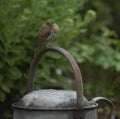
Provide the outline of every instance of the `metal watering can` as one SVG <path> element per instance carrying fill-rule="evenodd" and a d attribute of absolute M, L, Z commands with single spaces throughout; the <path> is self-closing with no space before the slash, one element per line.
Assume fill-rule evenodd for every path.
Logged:
<path fill-rule="evenodd" d="M 107 104 L 108 104 L 109 107 L 111 111 L 110 119 L 115 119 L 115 109 L 113 104 L 109 99 L 102 97 L 98 97 L 94 98 L 90 101 L 89 101 L 84 97 L 83 93 L 83 89 L 82 78 L 80 70 L 75 60 L 69 52 L 62 48 L 58 47 L 48 47 L 46 48 L 45 48 L 40 52 L 36 55 L 32 61 L 29 72 L 28 89 L 28 93 L 18 102 L 12 104 L 13 110 L 13 119 L 97 119 L 97 109 L 98 105 L 97 101 L 99 101 L 101 100 Z M 35 69 L 40 58 L 48 51 L 55 51 L 61 54 L 67 59 L 73 70 L 74 76 L 75 77 L 76 91 L 68 90 L 52 90 L 54 89 L 38 90 L 34 91 L 33 89 Z"/>

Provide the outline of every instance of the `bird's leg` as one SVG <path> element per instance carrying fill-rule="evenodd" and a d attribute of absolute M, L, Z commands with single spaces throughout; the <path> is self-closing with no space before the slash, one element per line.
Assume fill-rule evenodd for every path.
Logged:
<path fill-rule="evenodd" d="M 43 43 L 42 41 L 41 48 L 37 47 L 34 49 L 34 57 L 37 55 L 40 50 L 40 49 L 47 48 L 47 45 L 45 44 L 48 44 L 44 41 Z"/>

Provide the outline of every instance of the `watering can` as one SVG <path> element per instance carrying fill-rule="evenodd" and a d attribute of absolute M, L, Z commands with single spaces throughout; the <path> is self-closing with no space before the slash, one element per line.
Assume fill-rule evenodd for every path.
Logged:
<path fill-rule="evenodd" d="M 28 81 L 28 85 L 27 89 L 28 91 L 26 95 L 21 98 L 21 100 L 12 104 L 13 110 L 13 119 L 98 119 L 97 109 L 99 104 L 96 102 L 101 101 L 102 101 L 106 103 L 109 107 L 110 111 L 111 109 L 110 119 L 115 119 L 115 108 L 111 100 L 108 99 L 104 97 L 96 97 L 89 101 L 87 99 L 84 95 L 83 93 L 83 89 L 82 78 L 80 70 L 77 63 L 76 62 L 72 55 L 66 50 L 60 47 L 56 47 L 50 46 L 52 47 L 47 47 L 45 48 L 41 51 L 34 57 L 30 66 L 29 73 Z M 58 90 L 50 89 L 38 90 L 34 90 L 34 80 L 35 70 L 37 65 L 39 61 L 45 53 L 49 52 L 47 51 L 52 52 L 50 51 L 59 53 L 65 57 L 71 66 L 73 70 L 74 77 L 75 79 L 76 91 L 70 90 Z"/>

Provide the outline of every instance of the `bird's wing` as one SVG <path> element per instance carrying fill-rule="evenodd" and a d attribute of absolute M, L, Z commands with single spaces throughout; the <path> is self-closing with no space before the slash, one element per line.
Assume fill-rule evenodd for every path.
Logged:
<path fill-rule="evenodd" d="M 40 28 L 39 33 L 37 39 L 35 43 L 35 47 L 36 47 L 41 43 L 45 41 L 46 41 L 46 40 L 49 36 L 51 33 L 51 27 L 49 25 L 45 24 Z"/>
<path fill-rule="evenodd" d="M 46 41 L 47 41 L 51 40 L 55 38 L 56 34 L 55 32 L 51 30 L 51 32 L 49 36 L 47 37 Z"/>

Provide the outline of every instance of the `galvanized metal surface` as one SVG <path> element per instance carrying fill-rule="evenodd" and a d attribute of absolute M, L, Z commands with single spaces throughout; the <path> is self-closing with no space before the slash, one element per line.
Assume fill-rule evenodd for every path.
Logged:
<path fill-rule="evenodd" d="M 43 110 L 27 109 L 22 109 L 22 110 L 19 108 L 14 108 L 13 119 L 97 119 L 97 105 L 95 106 L 94 107 L 89 109 L 90 108 L 82 110 L 78 109 L 70 109 L 54 110 L 45 110 L 47 109 Z"/>
<path fill-rule="evenodd" d="M 115 119 L 115 108 L 113 104 L 109 99 L 102 97 L 97 97 L 92 99 L 92 100 L 94 103 L 94 104 L 87 106 L 89 107 L 84 107 L 84 109 L 79 109 L 75 107 L 67 108 L 39 108 L 33 107 L 35 108 L 27 106 L 26 107 L 22 105 L 21 104 L 20 102 L 12 104 L 14 112 L 13 115 L 13 119 L 22 119 L 20 118 L 25 119 L 60 119 L 58 118 L 63 119 L 97 119 L 97 110 L 98 104 L 94 102 L 101 101 L 102 101 L 106 103 L 109 107 L 111 111 L 111 114 L 110 119 Z M 59 118 L 56 117 L 59 116 Z"/>
<path fill-rule="evenodd" d="M 66 108 L 75 107 L 76 105 L 76 92 L 74 91 L 57 90 L 48 89 L 50 90 L 40 90 L 34 91 L 24 96 L 21 101 L 23 104 L 23 106 L 31 107 L 30 106 L 34 108 L 36 107 L 41 108 Z"/>
<path fill-rule="evenodd" d="M 74 91 L 68 90 L 70 91 L 66 90 L 56 90 L 50 89 L 48 90 L 40 90 L 34 91 L 26 95 L 22 98 L 20 102 L 21 102 L 22 106 L 26 107 L 37 108 L 50 108 L 48 109 L 55 108 L 75 108 L 79 107 L 77 105 L 77 99 L 76 92 Z M 96 104 L 94 103 L 89 101 L 84 97 L 82 104 L 84 107 L 85 108 L 91 106 L 92 104 Z"/>

